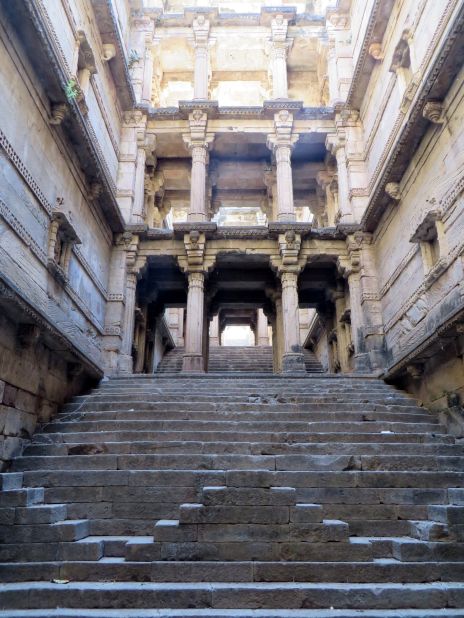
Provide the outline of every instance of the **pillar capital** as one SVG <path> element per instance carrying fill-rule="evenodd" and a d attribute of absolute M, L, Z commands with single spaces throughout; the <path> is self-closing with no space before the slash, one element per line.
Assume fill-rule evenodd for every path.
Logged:
<path fill-rule="evenodd" d="M 189 116 L 189 126 L 190 132 L 186 134 L 183 134 L 183 139 L 190 151 L 196 148 L 207 150 L 214 139 L 214 134 L 210 133 L 207 133 L 208 118 L 206 113 L 199 109 L 195 109 Z M 197 151 L 197 156 L 200 156 L 199 151 Z"/>
<path fill-rule="evenodd" d="M 274 134 L 268 134 L 267 145 L 275 154 L 280 146 L 285 147 L 291 150 L 298 140 L 299 135 L 293 132 L 293 116 L 289 111 L 284 109 L 274 115 Z"/>
<path fill-rule="evenodd" d="M 329 133 L 326 138 L 326 141 L 325 145 L 327 149 L 332 155 L 336 156 L 339 150 L 344 149 L 346 144 L 346 136 L 344 132 L 339 132 L 337 133 Z"/>
<path fill-rule="evenodd" d="M 288 29 L 288 20 L 284 18 L 283 14 L 278 14 L 271 20 L 271 40 L 274 42 L 285 42 L 287 37 Z"/>
<path fill-rule="evenodd" d="M 192 27 L 193 33 L 193 37 L 195 48 L 207 48 L 210 30 L 210 21 L 204 17 L 206 16 L 200 14 L 193 20 Z"/>

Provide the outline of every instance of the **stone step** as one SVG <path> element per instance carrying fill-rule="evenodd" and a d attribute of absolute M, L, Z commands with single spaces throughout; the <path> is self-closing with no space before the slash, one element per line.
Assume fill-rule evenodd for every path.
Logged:
<path fill-rule="evenodd" d="M 373 557 L 371 543 L 313 542 L 294 541 L 277 543 L 264 541 L 232 542 L 225 540 L 220 542 L 209 542 L 205 541 L 169 543 L 170 542 L 136 544 L 128 543 L 126 547 L 126 559 L 131 561 L 172 560 L 181 561 L 185 560 L 190 561 L 202 560 L 211 561 L 217 560 L 222 561 L 281 561 L 290 560 L 294 562 L 303 561 L 325 560 L 329 562 L 344 562 L 351 561 L 358 562 L 371 561 Z"/>
<path fill-rule="evenodd" d="M 123 486 L 159 487 L 221 485 L 226 484 L 226 479 L 235 474 L 233 470 L 201 470 L 188 468 L 189 469 L 139 470 L 120 470 L 66 469 L 32 470 L 24 472 L 24 483 L 30 486 L 61 487 L 88 486 Z M 464 472 L 444 471 L 423 471 L 419 472 L 399 471 L 359 471 L 355 470 L 337 471 L 330 470 L 307 472 L 309 471 L 278 471 L 274 472 L 265 470 L 270 477 L 270 486 L 289 486 L 297 488 L 366 488 L 371 489 L 386 488 L 390 489 L 403 488 L 411 490 L 458 488 L 464 486 Z M 248 472 L 240 469 L 239 473 Z"/>
<path fill-rule="evenodd" d="M 191 430 L 171 431 L 167 430 L 153 431 L 140 429 L 138 430 L 115 430 L 79 432 L 68 431 L 63 433 L 39 433 L 34 435 L 33 444 L 61 444 L 76 443 L 83 444 L 88 443 L 97 444 L 101 443 L 147 442 L 172 442 L 179 441 L 183 443 L 190 441 L 208 442 L 257 443 L 265 441 L 269 444 L 309 444 L 314 445 L 321 444 L 360 444 L 364 443 L 387 444 L 454 445 L 455 441 L 453 437 L 445 434 L 411 433 L 398 434 L 390 431 L 367 433 L 317 432 L 297 432 L 275 431 L 260 432 L 232 431 L 223 432 L 219 431 L 195 431 Z"/>
<path fill-rule="evenodd" d="M 97 435 L 98 442 L 77 443 L 69 442 L 62 444 L 32 444 L 24 449 L 23 455 L 30 456 L 84 455 L 101 452 L 109 454 L 177 454 L 222 454 L 227 453 L 257 455 L 308 454 L 308 443 L 257 443 L 235 442 L 165 441 L 160 443 L 156 441 L 108 442 L 103 442 L 101 436 Z M 460 445 L 412 444 L 405 443 L 399 444 L 356 443 L 338 444 L 320 443 L 312 445 L 310 450 L 313 455 L 333 455 L 337 454 L 358 455 L 421 455 L 464 456 L 464 447 Z"/>
<path fill-rule="evenodd" d="M 3 543 L 34 543 L 41 542 L 46 543 L 60 541 L 76 541 L 89 535 L 89 520 L 67 520 L 49 524 L 30 524 L 7 526 L 0 526 L 0 541 Z"/>
<path fill-rule="evenodd" d="M 427 609 L 464 606 L 464 584 L 450 582 L 446 583 L 408 584 L 332 584 L 310 583 L 194 583 L 145 583 L 127 582 L 122 585 L 108 582 L 71 582 L 65 585 L 46 582 L 0 584 L 0 606 L 6 609 L 45 609 L 58 607 L 95 609 L 116 607 L 147 608 L 199 608 L 238 609 L 263 608 L 309 609 L 332 607 L 338 609 L 389 609 L 393 607 L 403 609 Z"/>
<path fill-rule="evenodd" d="M 22 489 L 14 489 L 2 491 L 0 494 L 0 508 L 21 507 L 26 507 L 42 503 L 44 496 L 44 489 L 41 487 L 27 487 Z"/>
<path fill-rule="evenodd" d="M 52 505 L 44 504 L 40 504 L 26 507 L 17 507 L 15 510 L 15 516 L 14 523 L 18 525 L 56 523 L 65 520 L 67 516 L 67 507 L 63 504 L 56 504 Z"/>
<path fill-rule="evenodd" d="M 31 543 L 3 543 L 0 547 L 0 562 L 43 562 L 66 561 L 96 561 L 101 559 L 104 554 L 104 544 L 100 541 L 88 540 L 89 537 L 83 539 L 84 542 L 79 541 L 75 542 L 41 542 L 39 541 Z"/>
<path fill-rule="evenodd" d="M 186 414 L 201 413 L 222 416 L 228 414 L 236 414 L 239 419 L 243 413 L 249 413 L 255 416 L 268 414 L 272 420 L 280 415 L 284 418 L 290 413 L 302 415 L 318 414 L 335 415 L 335 419 L 344 413 L 348 414 L 347 420 L 371 420 L 378 414 L 387 413 L 394 416 L 398 416 L 400 421 L 402 415 L 407 415 L 411 418 L 411 422 L 425 422 L 438 424 L 438 419 L 417 406 L 376 403 L 364 403 L 359 411 L 360 403 L 322 403 L 318 404 L 302 403 L 256 403 L 250 402 L 230 403 L 194 402 L 187 401 L 171 402 L 155 401 L 138 400 L 136 395 L 133 399 L 129 398 L 125 401 L 114 401 L 110 398 L 109 402 L 95 401 L 84 402 L 75 410 L 69 410 L 65 413 L 57 416 L 57 420 L 75 417 L 84 413 L 99 413 L 106 412 L 114 415 L 109 418 L 116 419 L 120 410 L 119 416 L 131 416 L 136 418 L 136 414 L 149 415 L 160 414 L 173 419 L 181 415 Z M 350 413 L 355 415 L 354 419 L 349 418 Z"/>
<path fill-rule="evenodd" d="M 289 422 L 326 423 L 330 422 L 353 423 L 374 423 L 373 430 L 377 423 L 412 423 L 435 424 L 436 428 L 441 426 L 433 418 L 427 415 L 404 411 L 367 411 L 362 413 L 349 411 L 335 412 L 331 411 L 321 412 L 317 411 L 311 412 L 305 410 L 271 411 L 231 411 L 227 410 L 211 411 L 156 411 L 140 409 L 136 411 L 132 409 L 126 410 L 117 408 L 116 410 L 102 411 L 87 410 L 60 416 L 47 426 L 47 432 L 54 431 L 55 423 L 68 422 L 76 423 L 85 422 L 142 420 L 159 422 L 164 421 L 205 421 L 220 422 L 224 421 L 240 423 L 245 422 L 266 422 L 285 423 Z"/>
<path fill-rule="evenodd" d="M 59 561 L 11 563 L 0 563 L 0 582 L 26 582 L 39 581 L 46 578 L 50 581 L 55 579 L 76 582 L 127 582 L 131 581 L 196 583 L 203 582 L 281 582 L 290 581 L 308 583 L 336 584 L 341 581 L 354 584 L 373 582 L 391 584 L 434 582 L 442 579 L 443 583 L 462 580 L 464 569 L 463 562 L 416 562 L 402 563 L 392 559 L 372 562 L 260 562 L 226 562 L 214 561 L 178 562 L 172 561 L 158 562 L 129 562 L 119 559 L 101 559 L 97 561 Z M 68 584 L 56 584 L 64 587 Z M 337 615 L 332 613 L 331 618 Z"/>
<path fill-rule="evenodd" d="M 200 420 L 188 420 L 189 431 L 258 431 L 334 433 L 338 432 L 363 433 L 371 433 L 374 427 L 371 422 L 315 421 L 258 421 Z M 132 420 L 118 419 L 117 422 L 109 420 L 92 420 L 57 422 L 45 427 L 46 432 L 87 431 L 95 432 L 117 430 L 132 431 L 142 429 L 152 431 L 185 431 L 187 421 L 181 420 Z M 443 426 L 432 423 L 407 423 L 387 421 L 375 423 L 375 428 L 378 432 L 446 434 L 446 430 Z"/>
<path fill-rule="evenodd" d="M 13 610 L 8 614 L 9 618 L 332 618 L 336 615 L 339 618 L 464 618 L 464 610 L 457 609 L 415 610 L 407 609 L 401 610 L 338 610 L 334 615 L 334 610 L 263 610 L 255 609 L 249 610 L 193 609 L 179 610 L 175 609 L 153 610 L 148 609 L 138 610 L 122 610 L 49 609 L 45 610 Z M 0 616 L 4 615 L 0 610 Z"/>
<path fill-rule="evenodd" d="M 454 543 L 440 542 L 436 543 L 409 538 L 397 539 L 392 540 L 393 558 L 405 562 L 416 562 L 420 561 L 431 562 L 431 561 L 438 562 L 444 561 L 449 562 L 464 562 L 464 543 Z"/>
<path fill-rule="evenodd" d="M 358 455 L 285 455 L 183 454 L 130 454 L 116 455 L 100 453 L 91 455 L 21 456 L 15 460 L 13 466 L 16 471 L 22 471 L 38 469 L 103 469 L 109 470 L 126 469 L 187 469 L 191 468 L 224 470 L 232 468 L 249 469 L 260 469 L 284 471 L 344 470 L 383 471 L 405 470 L 416 471 L 461 471 L 464 467 L 464 458 L 458 456 L 410 455 Z"/>

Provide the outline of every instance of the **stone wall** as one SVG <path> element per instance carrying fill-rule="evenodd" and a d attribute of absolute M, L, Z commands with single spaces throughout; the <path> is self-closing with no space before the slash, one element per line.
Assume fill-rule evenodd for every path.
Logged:
<path fill-rule="evenodd" d="M 52 417 L 65 400 L 73 395 L 84 391 L 95 383 L 85 372 L 73 376 L 68 363 L 59 353 L 54 352 L 40 339 L 33 343 L 21 345 L 18 340 L 17 325 L 0 312 L 0 470 L 6 469 L 10 460 L 19 453 L 23 445 L 30 439 L 38 423 L 45 423 Z"/>

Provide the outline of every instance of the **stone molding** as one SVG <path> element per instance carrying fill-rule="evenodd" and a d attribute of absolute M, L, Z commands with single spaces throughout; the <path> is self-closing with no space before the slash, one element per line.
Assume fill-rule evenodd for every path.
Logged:
<path fill-rule="evenodd" d="M 422 338 L 422 340 L 415 344 L 412 349 L 406 350 L 403 356 L 388 367 L 383 377 L 386 378 L 392 378 L 405 371 L 409 365 L 414 364 L 415 359 L 419 358 L 425 352 L 437 344 L 441 347 L 440 342 L 441 339 L 448 336 L 449 331 L 456 330 L 458 333 L 462 328 L 464 321 L 464 309 L 459 308 L 456 313 L 439 326 L 433 334 Z"/>
<path fill-rule="evenodd" d="M 3 149 L 14 166 L 26 183 L 39 203 L 48 215 L 50 217 L 51 217 L 53 206 L 47 199 L 25 164 L 23 162 L 18 155 L 2 130 L 0 128 L 0 145 Z"/>
<path fill-rule="evenodd" d="M 47 199 L 25 164 L 23 162 L 17 154 L 1 129 L 0 130 L 0 146 L 5 152 L 12 163 L 46 213 L 50 220 L 53 212 L 53 206 Z M 80 248 L 74 246 L 73 251 L 81 265 L 104 298 L 107 300 L 107 290 L 84 256 Z M 6 204 L 3 202 L 2 210 L 5 218 L 8 217 L 7 221 L 12 220 L 13 215 Z M 34 242 L 28 233 L 24 230 L 24 238 L 21 236 L 23 240 L 27 245 L 32 247 Z M 37 244 L 39 254 L 41 250 L 45 256 L 45 254 Z M 25 240 L 26 236 L 30 238 L 30 243 Z M 22 224 L 18 220 L 18 225 L 22 227 Z"/>
<path fill-rule="evenodd" d="M 14 303 L 20 311 L 26 314 L 40 329 L 51 337 L 55 343 L 59 342 L 62 345 L 64 350 L 76 356 L 94 376 L 100 378 L 103 376 L 103 372 L 99 365 L 95 363 L 94 358 L 89 357 L 87 353 L 81 349 L 81 347 L 77 341 L 71 341 L 64 333 L 53 326 L 43 314 L 41 310 L 33 306 L 31 302 L 23 297 L 20 291 L 6 281 L 2 277 L 0 280 L 0 297 L 8 300 Z"/>
<path fill-rule="evenodd" d="M 397 178 L 391 178 L 392 169 L 397 161 L 397 154 L 405 149 L 405 144 L 415 130 L 415 124 L 422 115 L 422 111 L 437 78 L 448 57 L 449 52 L 460 34 L 460 25 L 464 19 L 462 10 L 454 25 L 453 29 L 441 46 L 438 57 L 432 64 L 433 55 L 443 35 L 452 13 L 457 4 L 458 0 L 449 0 L 425 54 L 420 67 L 414 77 L 415 81 L 423 85 L 416 91 L 410 106 L 408 119 L 405 123 L 405 114 L 400 110 L 389 137 L 369 182 L 369 193 L 371 197 L 367 208 L 363 216 L 362 224 L 371 230 L 376 225 L 380 217 L 378 210 L 381 203 L 382 186 L 388 182 L 397 180 Z M 377 127 L 373 127 L 371 135 L 366 141 L 365 155 L 366 157 Z M 388 92 L 385 93 L 384 101 L 388 100 Z M 427 75 L 424 74 L 427 69 Z"/>
<path fill-rule="evenodd" d="M 102 208 L 106 213 L 109 220 L 114 229 L 118 230 L 123 228 L 123 219 L 116 201 L 116 186 L 94 130 L 87 116 L 81 109 L 78 101 L 75 100 L 69 103 L 70 115 L 76 124 L 94 165 L 100 177 L 105 190 Z M 35 28 L 42 42 L 46 56 L 53 69 L 53 73 L 63 90 L 63 98 L 65 86 L 73 76 L 72 72 L 66 60 L 64 53 L 49 16 L 41 0 L 25 0 L 25 4 Z"/>

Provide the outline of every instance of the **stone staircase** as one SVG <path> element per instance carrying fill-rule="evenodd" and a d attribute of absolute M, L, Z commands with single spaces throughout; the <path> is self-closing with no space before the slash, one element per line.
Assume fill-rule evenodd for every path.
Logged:
<path fill-rule="evenodd" d="M 247 347 L 235 346 L 210 346 L 209 353 L 208 372 L 213 373 L 235 372 L 242 373 L 273 373 L 273 355 L 271 346 L 251 346 Z M 157 368 L 157 373 L 176 373 L 181 371 L 184 347 L 176 347 L 166 353 Z M 324 371 L 316 357 L 310 350 L 304 349 L 305 364 L 307 373 L 319 373 Z"/>
<path fill-rule="evenodd" d="M 325 374 L 316 377 L 276 376 L 256 373 L 241 377 L 226 374 L 192 377 L 177 375 L 138 376 L 108 380 L 89 395 L 75 398 L 52 422 L 41 429 L 9 472 L 0 476 L 0 617 L 116 616 L 213 617 L 287 617 L 464 617 L 464 451 L 429 412 L 417 406 L 410 397 L 371 377 L 342 377 Z"/>

